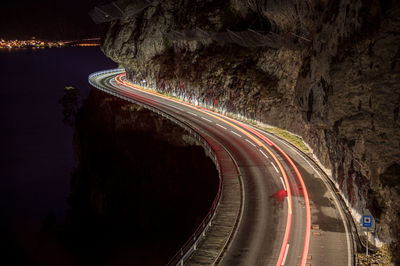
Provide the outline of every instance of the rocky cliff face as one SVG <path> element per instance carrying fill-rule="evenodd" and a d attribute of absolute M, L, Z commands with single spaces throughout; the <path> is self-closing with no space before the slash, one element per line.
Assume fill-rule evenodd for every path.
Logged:
<path fill-rule="evenodd" d="M 84 265 L 165 265 L 195 230 L 209 210 L 218 188 L 218 173 L 213 162 L 205 153 L 203 147 L 197 145 L 195 139 L 184 130 L 168 120 L 140 107 L 94 89 L 77 115 L 74 140 L 74 145 L 78 166 L 71 178 L 71 193 L 68 199 L 70 207 L 61 230 L 55 234 L 67 248 L 71 257 L 75 257 Z"/>
<path fill-rule="evenodd" d="M 378 0 L 243 1 L 237 0 L 213 1 L 165 0 L 148 8 L 136 18 L 118 20 L 111 23 L 105 36 L 102 48 L 105 54 L 126 68 L 130 80 L 137 81 L 146 80 L 148 86 L 173 94 L 190 101 L 287 129 L 303 137 L 323 165 L 331 171 L 331 179 L 337 183 L 355 218 L 359 218 L 368 209 L 377 221 L 375 240 L 378 245 L 391 243 L 394 250 L 400 241 L 400 117 L 400 6 L 398 1 Z M 244 47 L 207 37 L 199 38 L 169 38 L 167 33 L 189 31 L 197 28 L 208 33 L 240 32 L 249 29 L 267 33 L 271 31 L 289 44 L 277 48 L 263 47 Z"/>

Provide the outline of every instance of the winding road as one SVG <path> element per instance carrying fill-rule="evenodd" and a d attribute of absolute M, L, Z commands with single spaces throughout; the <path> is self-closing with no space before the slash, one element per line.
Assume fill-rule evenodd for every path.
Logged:
<path fill-rule="evenodd" d="M 126 97 L 156 108 L 189 124 L 207 134 L 207 138 L 211 138 L 221 144 L 229 153 L 239 168 L 242 185 L 242 207 L 237 226 L 225 250 L 216 261 L 220 265 L 354 265 L 354 253 L 351 224 L 348 214 L 335 189 L 324 174 L 312 160 L 282 139 L 244 123 L 206 109 L 158 93 L 134 84 L 128 81 L 123 70 L 116 70 L 109 73 L 103 73 L 90 77 L 91 83 L 107 92 Z"/>

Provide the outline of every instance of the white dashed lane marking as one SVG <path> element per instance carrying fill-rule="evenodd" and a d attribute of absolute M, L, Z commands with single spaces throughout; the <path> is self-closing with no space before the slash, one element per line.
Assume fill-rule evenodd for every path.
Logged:
<path fill-rule="evenodd" d="M 261 149 L 260 151 L 268 160 L 269 158 Z"/>
<path fill-rule="evenodd" d="M 240 137 L 242 136 L 237 133 L 233 131 L 229 131 L 232 133 L 238 136 L 239 137 Z"/>
<path fill-rule="evenodd" d="M 282 264 L 283 266 L 285 264 L 288 252 L 289 248 L 289 242 L 286 247 L 285 253 Z"/>
<path fill-rule="evenodd" d="M 286 186 L 284 182 L 282 177 L 280 177 L 280 179 L 283 185 L 285 191 L 286 189 L 287 191 Z"/>
<path fill-rule="evenodd" d="M 256 145 L 247 139 L 245 139 L 247 142 L 255 147 L 256 147 Z"/>
<path fill-rule="evenodd" d="M 227 130 L 227 128 L 217 123 L 216 124 L 216 125 L 226 130 Z"/>
<path fill-rule="evenodd" d="M 202 119 L 208 121 L 208 122 L 212 122 L 212 121 L 204 117 L 201 117 Z"/>
<path fill-rule="evenodd" d="M 184 110 L 178 107 L 174 106 L 173 107 L 181 111 L 185 111 Z"/>
<path fill-rule="evenodd" d="M 274 168 L 277 173 L 279 173 L 278 169 L 276 167 L 272 161 L 271 164 Z"/>

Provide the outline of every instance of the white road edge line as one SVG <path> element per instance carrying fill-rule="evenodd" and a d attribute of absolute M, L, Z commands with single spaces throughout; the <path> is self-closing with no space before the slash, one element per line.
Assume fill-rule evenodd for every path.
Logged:
<path fill-rule="evenodd" d="M 274 168 L 277 173 L 279 173 L 279 171 L 276 166 L 275 166 L 273 162 L 270 162 L 271 164 Z"/>
<path fill-rule="evenodd" d="M 216 125 L 226 130 L 227 130 L 227 128 L 217 123 L 216 124 Z"/>
<path fill-rule="evenodd" d="M 242 136 L 237 133 L 231 130 L 230 132 L 238 136 L 239 137 L 240 137 Z"/>
<path fill-rule="evenodd" d="M 212 122 L 212 121 L 204 117 L 201 117 L 202 119 L 208 121 L 208 122 Z"/>
<path fill-rule="evenodd" d="M 269 158 L 261 149 L 260 151 L 268 160 Z"/>
<path fill-rule="evenodd" d="M 247 139 L 245 139 L 246 141 L 255 147 L 257 146 L 249 140 Z"/>
<path fill-rule="evenodd" d="M 285 192 L 287 189 L 284 182 L 282 177 L 280 177 L 280 179 L 283 185 Z"/>
<path fill-rule="evenodd" d="M 189 111 L 186 112 L 195 116 L 199 116 L 198 115 Z"/>
<path fill-rule="evenodd" d="M 289 246 L 289 242 L 286 247 L 285 253 L 282 263 L 282 265 L 284 265 L 287 257 Z"/>
<path fill-rule="evenodd" d="M 349 235 L 349 231 L 346 220 L 345 221 L 344 214 L 336 197 L 332 192 L 330 189 L 330 192 L 341 217 L 343 223 L 345 228 L 346 234 L 348 257 L 348 266 L 351 266 L 351 251 Z M 297 154 L 316 172 L 320 178 L 325 183 L 328 188 L 329 186 L 316 168 L 298 151 L 283 141 L 278 138 L 277 138 L 271 134 L 266 133 L 262 131 L 261 132 L 261 133 L 268 135 L 272 137 L 280 142 L 289 148 Z M 256 129 L 259 131 L 261 130 Z"/>

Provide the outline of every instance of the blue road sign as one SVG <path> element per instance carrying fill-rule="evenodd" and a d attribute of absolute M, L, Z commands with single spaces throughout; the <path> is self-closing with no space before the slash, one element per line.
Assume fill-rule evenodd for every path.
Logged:
<path fill-rule="evenodd" d="M 362 226 L 365 227 L 372 227 L 372 216 L 363 216 L 362 221 Z"/>

